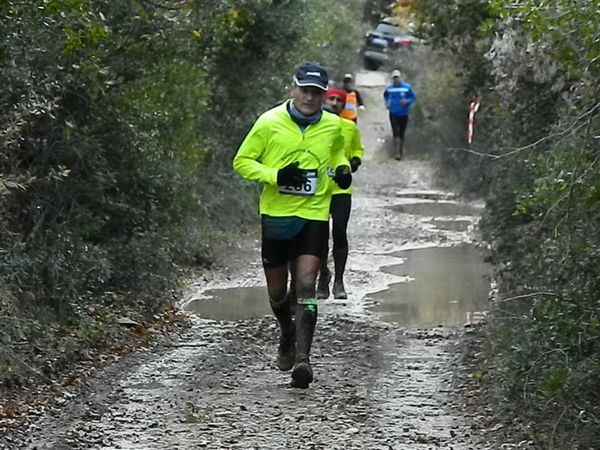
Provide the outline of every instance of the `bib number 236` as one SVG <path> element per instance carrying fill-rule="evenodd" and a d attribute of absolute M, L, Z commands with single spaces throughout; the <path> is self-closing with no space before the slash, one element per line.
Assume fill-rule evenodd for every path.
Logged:
<path fill-rule="evenodd" d="M 304 170 L 305 180 L 303 184 L 298 186 L 279 186 L 279 192 L 283 194 L 295 195 L 308 196 L 314 195 L 316 191 L 317 185 L 317 170 Z"/>

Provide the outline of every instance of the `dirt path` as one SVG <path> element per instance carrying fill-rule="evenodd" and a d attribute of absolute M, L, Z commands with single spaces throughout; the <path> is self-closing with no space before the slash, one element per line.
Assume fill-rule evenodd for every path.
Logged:
<path fill-rule="evenodd" d="M 351 297 L 345 302 L 331 300 L 321 307 L 313 351 L 315 381 L 307 391 L 289 388 L 289 374 L 276 371 L 274 363 L 278 329 L 270 316 L 234 321 L 207 320 L 194 315 L 192 326 L 170 344 L 146 353 L 127 358 L 99 375 L 92 383 L 90 394 L 40 418 L 17 440 L 18 448 L 39 449 L 383 449 L 474 449 L 495 448 L 473 433 L 472 420 L 460 411 L 460 403 L 452 393 L 456 373 L 454 351 L 463 330 L 462 326 L 431 327 L 427 322 L 452 316 L 442 308 L 398 302 L 387 288 L 412 282 L 411 275 L 400 270 L 380 270 L 385 266 L 403 266 L 405 249 L 471 243 L 479 205 L 463 205 L 469 213 L 453 214 L 451 220 L 462 226 L 437 227 L 434 217 L 401 209 L 426 204 L 451 207 L 456 203 L 434 201 L 454 198 L 452 193 L 435 191 L 432 170 L 428 162 L 410 155 L 410 145 L 407 159 L 399 163 L 388 158 L 383 140 L 388 134 L 387 118 L 380 102 L 384 74 L 375 72 L 359 74 L 358 81 L 369 108 L 359 120 L 366 148 L 365 163 L 357 175 L 350 232 L 351 251 L 346 285 Z M 264 282 L 257 251 L 258 240 L 241 247 L 231 265 L 206 276 L 191 289 L 185 303 L 201 307 L 209 289 L 262 286 Z M 398 322 L 381 320 L 387 317 L 411 318 L 415 325 L 401 327 Z"/>

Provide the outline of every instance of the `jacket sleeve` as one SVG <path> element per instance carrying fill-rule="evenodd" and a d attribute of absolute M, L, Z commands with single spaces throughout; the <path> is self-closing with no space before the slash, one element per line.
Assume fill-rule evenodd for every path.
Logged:
<path fill-rule="evenodd" d="M 352 136 L 351 149 L 351 157 L 357 157 L 363 160 L 364 151 L 364 147 L 362 143 L 359 129 L 355 126 L 354 132 Z"/>
<path fill-rule="evenodd" d="M 383 94 L 384 100 L 385 105 L 389 107 L 390 103 L 389 92 L 388 93 L 388 88 L 386 87 Z"/>
<path fill-rule="evenodd" d="M 411 105 L 416 101 L 416 97 L 413 90 L 411 86 L 409 86 L 409 89 L 407 98 L 409 105 Z"/>
<path fill-rule="evenodd" d="M 257 181 L 266 184 L 273 185 L 277 185 L 277 175 L 278 169 L 272 168 L 262 164 L 261 159 L 263 154 L 268 144 L 268 130 L 265 126 L 263 121 L 259 118 L 245 138 L 237 152 L 233 160 L 233 168 L 239 175 L 248 180 L 253 181 Z"/>
<path fill-rule="evenodd" d="M 359 91 L 357 90 L 355 90 L 356 97 L 357 101 L 357 104 L 360 106 L 364 106 L 363 100 L 361 96 Z"/>
<path fill-rule="evenodd" d="M 335 169 L 340 166 L 350 166 L 349 162 L 345 155 L 344 146 L 345 141 L 341 131 L 341 126 L 339 132 L 334 141 L 331 154 L 330 167 Z"/>

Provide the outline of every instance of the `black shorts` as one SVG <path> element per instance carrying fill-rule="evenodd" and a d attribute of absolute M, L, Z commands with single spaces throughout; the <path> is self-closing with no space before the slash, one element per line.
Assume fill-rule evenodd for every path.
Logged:
<path fill-rule="evenodd" d="M 390 113 L 389 117 L 394 137 L 399 137 L 404 139 L 406 129 L 408 121 L 408 115 L 404 116 L 395 116 Z"/>
<path fill-rule="evenodd" d="M 264 231 L 264 217 L 263 219 L 262 247 L 261 251 L 263 266 L 265 268 L 273 268 L 282 266 L 301 255 L 311 255 L 320 257 L 324 243 L 328 237 L 328 221 L 307 220 L 298 233 L 290 239 L 274 239 L 266 237 Z"/>

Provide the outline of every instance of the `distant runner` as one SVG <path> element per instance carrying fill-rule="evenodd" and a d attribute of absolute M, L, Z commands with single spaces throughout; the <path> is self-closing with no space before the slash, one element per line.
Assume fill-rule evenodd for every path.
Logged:
<path fill-rule="evenodd" d="M 346 92 L 346 98 L 344 108 L 340 114 L 342 118 L 348 119 L 356 123 L 358 115 L 357 112 L 358 109 L 365 109 L 360 93 L 354 87 L 354 83 L 352 74 L 348 73 L 344 75 L 342 82 L 344 91 Z"/>
<path fill-rule="evenodd" d="M 280 325 L 281 334 L 277 357 L 277 367 L 284 372 L 292 369 L 292 387 L 307 388 L 313 379 L 309 357 L 317 316 L 315 288 L 323 246 L 328 234 L 329 207 L 331 196 L 328 167 L 335 168 L 334 180 L 341 188 L 349 188 L 352 178 L 349 162 L 344 156 L 341 120 L 334 114 L 320 110 L 328 82 L 328 73 L 318 64 L 306 63 L 300 67 L 293 78 L 291 93 L 292 99 L 263 113 L 257 120 L 241 145 L 233 161 L 234 170 L 246 179 L 263 183 L 264 187 L 260 199 L 260 212 L 262 219 L 262 260 L 266 278 L 270 305 Z M 287 292 L 288 262 L 294 271 L 297 302 L 294 324 Z"/>
<path fill-rule="evenodd" d="M 351 210 L 351 201 L 352 187 L 343 189 L 332 182 L 332 197 L 330 211 L 332 222 L 334 273 L 333 296 L 337 299 L 346 299 L 347 295 L 344 285 L 343 280 L 348 254 L 347 228 Z M 346 119 L 342 119 L 342 132 L 344 136 L 344 149 L 346 158 L 350 161 L 352 172 L 356 171 L 361 164 L 364 151 L 359 130 L 355 123 Z M 321 268 L 317 290 L 317 298 L 324 299 L 329 298 L 329 283 L 331 279 L 331 274 L 327 264 L 329 249 L 328 238 L 325 243 L 321 260 Z M 340 114 L 346 103 L 346 92 L 341 89 L 329 89 L 326 94 L 324 108 L 330 108 L 335 114 Z"/>
<path fill-rule="evenodd" d="M 386 108 L 389 110 L 389 117 L 393 133 L 394 147 L 396 154 L 395 158 L 400 161 L 403 157 L 403 148 L 410 107 L 414 103 L 416 99 L 415 95 L 410 84 L 402 80 L 401 72 L 398 70 L 392 70 L 392 83 L 387 85 L 383 94 Z"/>

